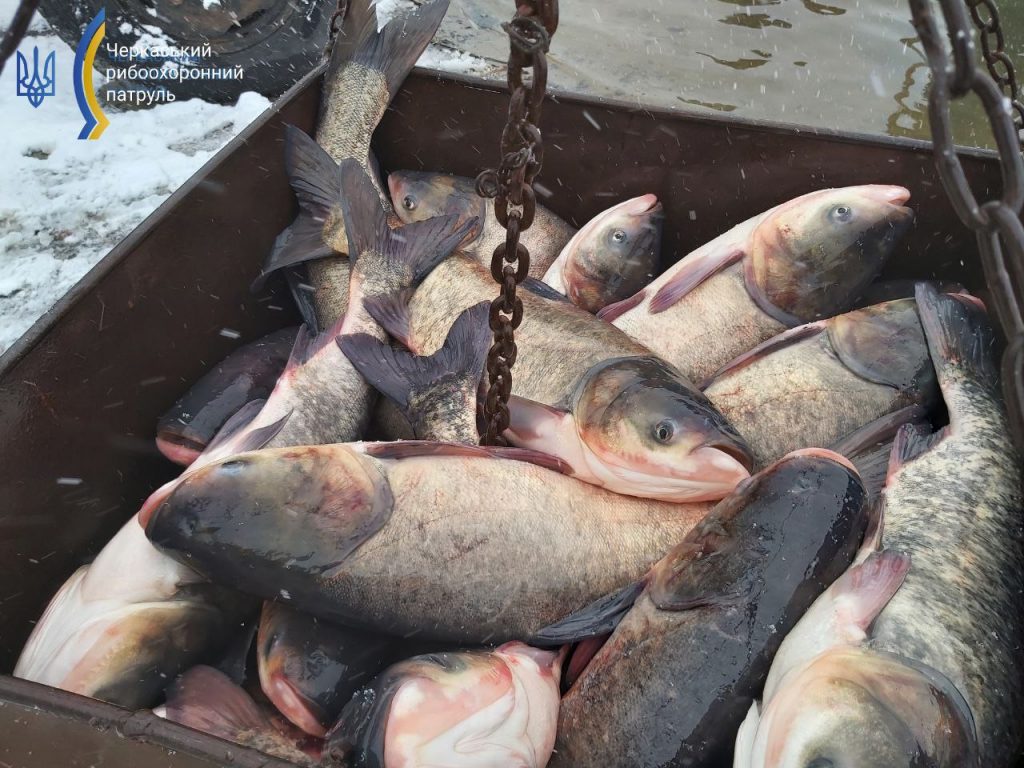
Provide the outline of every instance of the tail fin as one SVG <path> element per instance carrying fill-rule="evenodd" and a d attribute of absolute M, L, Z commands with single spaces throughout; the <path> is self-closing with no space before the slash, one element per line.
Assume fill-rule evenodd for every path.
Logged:
<path fill-rule="evenodd" d="M 378 21 L 374 0 L 352 0 L 332 52 L 329 72 L 335 71 L 347 62 L 357 63 L 382 74 L 387 83 L 389 97 L 393 98 L 404 80 L 434 36 L 448 9 L 449 0 L 427 0 L 406 14 L 391 19 L 378 32 Z"/>
<path fill-rule="evenodd" d="M 479 385 L 491 336 L 487 320 L 489 302 L 482 302 L 462 312 L 452 326 L 442 347 L 432 356 L 414 356 L 410 352 L 390 346 L 366 334 L 358 334 L 338 337 L 338 343 L 344 353 L 364 378 L 379 391 L 396 403 L 414 426 L 418 421 L 411 405 L 414 400 L 420 400 L 430 391 L 453 387 L 465 393 L 467 386 L 474 394 Z M 416 434 L 420 438 L 433 437 Z"/>
<path fill-rule="evenodd" d="M 441 216 L 411 223 L 394 230 L 390 228 L 378 193 L 370 178 L 355 159 L 346 159 L 341 166 L 341 207 L 349 242 L 349 255 L 355 271 L 366 272 L 366 267 L 361 268 L 360 263 L 369 253 L 378 254 L 383 258 L 383 271 L 399 280 L 399 290 L 417 285 L 438 263 L 451 254 L 477 222 L 476 216 L 457 226 L 458 215 Z"/>
<path fill-rule="evenodd" d="M 327 152 L 303 131 L 290 125 L 285 125 L 285 159 L 288 176 L 300 206 L 299 216 L 276 239 L 269 256 L 252 287 L 254 291 L 259 290 L 272 272 L 310 260 L 335 255 L 334 247 L 326 242 L 324 232 L 327 221 L 337 215 L 340 195 L 340 179 L 337 165 Z"/>
<path fill-rule="evenodd" d="M 941 387 L 945 388 L 951 374 L 958 372 L 994 393 L 998 385 L 998 374 L 994 356 L 994 333 L 985 313 L 974 300 L 960 295 L 941 294 L 931 285 L 921 282 L 916 288 L 915 294 L 919 314 L 934 367 Z"/>
<path fill-rule="evenodd" d="M 366 310 L 370 315 L 389 335 L 415 354 L 419 354 L 420 350 L 416 348 L 411 331 L 411 319 L 409 303 L 413 294 L 413 288 L 406 288 L 394 294 L 385 294 L 367 298 L 364 303 Z"/>

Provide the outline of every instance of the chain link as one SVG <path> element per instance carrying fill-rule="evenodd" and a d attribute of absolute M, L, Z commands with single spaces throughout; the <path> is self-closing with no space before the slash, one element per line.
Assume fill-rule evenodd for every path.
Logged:
<path fill-rule="evenodd" d="M 1009 341 L 1002 362 L 1002 380 L 1010 421 L 1018 446 L 1024 449 L 1024 253 L 1024 229 L 1019 218 L 1024 199 L 1024 160 L 1022 156 L 1020 128 L 1024 123 L 1014 68 L 1003 47 L 1005 42 L 994 0 L 957 0 L 937 0 L 944 16 L 952 53 L 952 62 L 946 52 L 933 10 L 935 0 L 909 0 L 915 27 L 925 50 L 932 77 L 929 99 L 929 114 L 937 168 L 950 201 L 962 221 L 976 233 L 984 274 L 991 293 L 990 303 Z M 1001 198 L 979 204 L 969 185 L 954 146 L 949 110 L 951 100 L 972 93 L 980 97 L 999 153 L 1003 187 Z M 979 27 L 983 53 L 990 75 L 978 67 L 971 20 Z"/>
<path fill-rule="evenodd" d="M 490 384 L 484 402 L 485 431 L 481 442 L 491 445 L 505 445 L 503 433 L 509 426 L 508 402 L 512 387 L 512 371 L 517 355 L 514 333 L 523 320 L 523 305 L 516 288 L 529 274 L 530 255 L 526 246 L 519 242 L 521 234 L 532 225 L 537 207 L 532 182 L 543 164 L 543 142 L 538 126 L 547 83 L 546 53 L 558 23 L 558 0 L 518 0 L 516 16 L 502 27 L 511 40 L 507 77 L 511 95 L 508 119 L 502 133 L 500 145 L 502 159 L 499 168 L 483 171 L 476 179 L 476 190 L 482 197 L 494 198 L 495 217 L 506 230 L 506 240 L 495 248 L 491 262 L 491 275 L 500 286 L 500 293 L 490 306 L 489 321 L 494 341 L 488 352 L 486 368 Z M 525 69 L 531 69 L 529 80 L 524 80 Z"/>
<path fill-rule="evenodd" d="M 1014 65 L 1011 58 L 1005 50 L 1005 39 L 1000 20 L 998 8 L 993 0 L 967 0 L 971 17 L 980 34 L 982 54 L 990 75 L 1011 104 L 1014 112 L 1013 119 L 1022 143 L 1024 143 L 1024 106 L 1020 99 L 1019 88 Z"/>
<path fill-rule="evenodd" d="M 328 62 L 332 55 L 336 39 L 343 24 L 348 10 L 348 0 L 337 0 L 337 5 L 329 20 L 329 35 L 323 51 L 322 63 Z"/>

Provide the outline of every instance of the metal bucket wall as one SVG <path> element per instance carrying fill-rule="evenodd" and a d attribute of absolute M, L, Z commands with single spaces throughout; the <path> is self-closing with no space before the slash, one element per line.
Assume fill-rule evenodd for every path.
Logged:
<path fill-rule="evenodd" d="M 302 82 L 202 169 L 97 266 L 74 290 L 0 359 L 0 673 L 9 673 L 25 640 L 52 594 L 73 571 L 95 554 L 155 486 L 177 474 L 153 447 L 155 422 L 190 383 L 239 344 L 297 320 L 289 298 L 280 291 L 253 297 L 248 289 L 276 235 L 293 216 L 293 202 L 283 168 L 283 124 L 313 130 L 320 83 L 315 74 Z M 777 203 L 816 188 L 874 182 L 909 186 L 918 221 L 887 269 L 888 277 L 942 277 L 982 292 L 984 283 L 972 238 L 955 217 L 935 173 L 929 145 L 676 114 L 560 96 L 546 106 L 542 203 L 578 225 L 619 199 L 654 191 L 666 206 L 663 267 L 737 223 Z M 278 761 L 159 720 L 7 677 L 0 677 L 0 763 L 10 766 L 72 765 L 76 755 L 103 753 L 103 765 L 277 765 Z M 497 142 L 507 109 L 507 95 L 485 83 L 418 71 L 409 79 L 377 133 L 375 144 L 382 167 L 441 170 L 470 175 L 497 161 Z M 998 167 L 990 153 L 971 152 L 964 165 L 980 196 L 993 197 L 1000 187 Z"/>

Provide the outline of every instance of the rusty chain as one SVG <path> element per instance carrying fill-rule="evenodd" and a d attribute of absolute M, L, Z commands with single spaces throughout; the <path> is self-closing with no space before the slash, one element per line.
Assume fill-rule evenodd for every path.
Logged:
<path fill-rule="evenodd" d="M 514 332 L 523 319 L 523 305 L 516 288 L 529 274 L 530 255 L 526 246 L 519 242 L 521 234 L 533 224 L 536 204 L 533 182 L 543 163 L 543 143 L 538 126 L 547 82 L 547 50 L 558 23 L 558 0 L 517 0 L 517 13 L 512 21 L 501 26 L 511 39 L 507 78 L 511 97 L 507 123 L 501 137 L 501 163 L 498 169 L 484 170 L 476 179 L 476 189 L 481 196 L 495 198 L 494 216 L 506 230 L 505 242 L 495 248 L 491 261 L 491 275 L 500 286 L 499 296 L 491 302 L 489 321 L 494 339 L 488 353 L 486 368 L 489 382 L 483 408 L 486 427 L 481 440 L 484 445 L 505 445 L 503 434 L 509 424 L 508 402 L 512 386 L 512 371 L 517 355 Z M 524 81 L 524 69 L 531 69 L 530 81 Z"/>
<path fill-rule="evenodd" d="M 348 0 L 337 0 L 336 7 L 330 18 L 328 27 L 329 31 L 328 39 L 325 45 L 322 59 L 322 63 L 328 62 L 332 55 L 336 39 L 347 14 L 348 8 Z"/>
<path fill-rule="evenodd" d="M 1005 49 L 1005 39 L 1001 24 L 998 8 L 993 0 L 966 0 L 973 21 L 979 32 L 983 57 L 990 75 L 1011 103 L 1014 113 L 1014 122 L 1023 143 L 1024 137 L 1021 132 L 1024 127 L 1024 106 L 1020 99 L 1019 88 L 1013 61 Z"/>
<path fill-rule="evenodd" d="M 924 47 L 933 78 L 929 96 L 929 115 L 937 168 L 950 201 L 962 221 L 975 232 L 993 308 L 1009 342 L 1002 361 L 1002 383 L 1016 443 L 1024 450 L 1024 267 L 1024 229 L 1019 218 L 1024 198 L 1024 159 L 1021 152 L 1020 137 L 1014 115 L 1022 119 L 1013 66 L 1003 50 L 1004 41 L 994 0 L 938 0 L 946 23 L 952 56 L 947 55 L 933 10 L 934 0 L 909 0 L 915 27 Z M 1003 188 L 1001 198 L 980 204 L 972 192 L 954 146 L 949 103 L 970 93 L 977 94 L 986 112 L 999 154 Z M 979 68 L 967 6 L 982 32 L 983 51 L 992 76 Z M 980 7 L 987 9 L 987 16 L 980 15 Z M 994 69 L 996 62 L 1001 62 L 1003 69 Z"/>

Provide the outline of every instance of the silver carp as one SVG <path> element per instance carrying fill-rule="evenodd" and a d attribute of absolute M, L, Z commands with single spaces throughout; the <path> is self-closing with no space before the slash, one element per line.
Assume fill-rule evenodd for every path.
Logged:
<path fill-rule="evenodd" d="M 753 217 L 688 255 L 637 294 L 598 313 L 680 369 L 690 380 L 701 381 L 729 361 L 784 330 L 849 310 L 889 257 L 900 236 L 911 226 L 912 212 L 904 206 L 910 192 L 899 186 L 866 185 L 808 193 Z"/>

